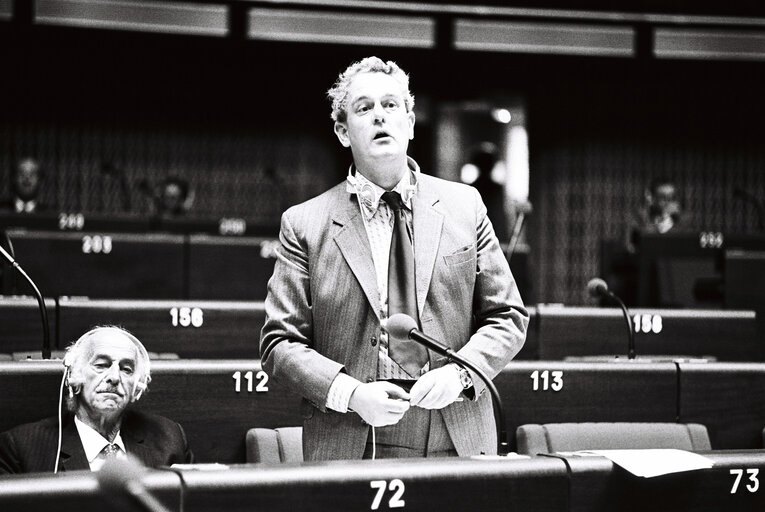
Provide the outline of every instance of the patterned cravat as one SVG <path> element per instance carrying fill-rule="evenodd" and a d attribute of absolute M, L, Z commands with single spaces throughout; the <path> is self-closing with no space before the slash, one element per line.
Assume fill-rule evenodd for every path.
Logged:
<path fill-rule="evenodd" d="M 100 453 L 102 458 L 106 460 L 112 459 L 116 458 L 120 450 L 119 446 L 115 444 L 107 444 Z"/>
<path fill-rule="evenodd" d="M 388 316 L 398 313 L 405 313 L 419 323 L 417 309 L 415 289 L 415 271 L 412 239 L 404 210 L 404 205 L 399 193 L 390 191 L 382 194 L 381 199 L 387 203 L 393 212 L 394 222 L 390 250 L 388 273 Z M 428 361 L 427 350 L 417 343 L 407 340 L 396 340 L 389 337 L 388 355 L 402 367 L 411 376 L 418 376 L 422 368 Z"/>

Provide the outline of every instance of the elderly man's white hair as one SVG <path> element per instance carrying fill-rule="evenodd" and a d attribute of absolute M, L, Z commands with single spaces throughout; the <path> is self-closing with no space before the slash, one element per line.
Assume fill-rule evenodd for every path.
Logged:
<path fill-rule="evenodd" d="M 347 114 L 348 89 L 353 78 L 357 75 L 363 73 L 384 73 L 390 75 L 401 84 L 406 111 L 410 112 L 414 107 L 414 98 L 409 89 L 409 76 L 394 61 L 386 61 L 372 55 L 350 65 L 344 72 L 340 74 L 333 86 L 327 92 L 328 96 L 332 103 L 331 117 L 334 121 L 345 122 Z"/>
<path fill-rule="evenodd" d="M 91 342 L 97 335 L 107 333 L 115 333 L 123 336 L 130 340 L 136 348 L 135 379 L 136 389 L 132 390 L 133 394 L 132 400 L 137 400 L 146 389 L 151 379 L 149 354 L 141 342 L 131 333 L 122 327 L 112 325 L 96 326 L 84 334 L 67 348 L 64 356 L 63 363 L 68 373 L 67 380 L 67 386 L 73 388 L 74 395 L 78 394 L 83 383 L 82 370 L 84 366 L 88 361 Z M 76 406 L 76 400 L 73 395 L 67 398 L 67 409 L 73 411 Z"/>

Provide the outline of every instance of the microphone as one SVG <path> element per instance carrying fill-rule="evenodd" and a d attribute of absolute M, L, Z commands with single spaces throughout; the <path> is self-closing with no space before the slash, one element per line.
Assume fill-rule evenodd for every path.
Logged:
<path fill-rule="evenodd" d="M 157 498 L 146 489 L 141 480 L 145 468 L 128 459 L 113 458 L 106 461 L 101 470 L 97 472 L 97 478 L 100 488 L 106 495 L 114 497 L 128 495 L 144 510 L 150 512 L 169 512 L 168 508 L 163 505 Z"/>
<path fill-rule="evenodd" d="M 8 252 L 0 244 L 0 256 L 6 260 L 14 269 L 26 279 L 31 286 L 38 302 L 38 306 L 40 310 L 43 330 L 43 336 L 42 359 L 51 359 L 51 354 L 49 326 L 47 311 L 43 297 L 35 283 Z"/>
<path fill-rule="evenodd" d="M 416 321 L 411 317 L 402 313 L 397 313 L 389 317 L 384 328 L 392 337 L 398 340 L 408 340 L 416 342 L 437 353 L 471 370 L 478 375 L 486 385 L 490 392 L 493 400 L 498 442 L 497 450 L 499 455 L 506 455 L 510 452 L 505 425 L 505 417 L 502 403 L 499 393 L 491 380 L 484 372 L 471 362 L 442 343 L 427 335 L 418 329 Z"/>
<path fill-rule="evenodd" d="M 597 277 L 590 280 L 587 285 L 587 289 L 591 297 L 596 298 L 603 297 L 608 298 L 617 303 L 618 303 L 621 308 L 628 327 L 628 359 L 634 359 L 635 357 L 634 331 L 630 315 L 623 301 L 608 289 L 607 283 L 602 279 Z"/>

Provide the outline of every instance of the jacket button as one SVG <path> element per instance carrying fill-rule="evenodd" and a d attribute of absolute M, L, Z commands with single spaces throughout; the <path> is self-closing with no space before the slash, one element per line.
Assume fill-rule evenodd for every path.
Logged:
<path fill-rule="evenodd" d="M 370 383 L 375 381 L 376 380 L 372 377 L 368 377 L 366 380 L 367 383 Z"/>
<path fill-rule="evenodd" d="M 377 338 L 373 336 L 373 337 L 370 338 L 370 343 L 373 347 L 376 346 L 377 342 Z"/>

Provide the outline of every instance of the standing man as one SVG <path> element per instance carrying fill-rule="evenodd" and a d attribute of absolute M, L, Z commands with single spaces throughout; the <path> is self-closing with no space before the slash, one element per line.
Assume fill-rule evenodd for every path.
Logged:
<path fill-rule="evenodd" d="M 151 378 L 148 353 L 140 341 L 127 331 L 117 326 L 96 327 L 86 333 L 67 349 L 64 361 L 68 413 L 60 420 L 54 417 L 16 427 L 0 435 L 0 474 L 81 470 L 99 470 L 109 457 L 125 458 L 129 455 L 149 467 L 167 466 L 172 464 L 193 462 L 193 456 L 188 447 L 184 431 L 179 424 L 164 417 L 138 412 L 128 408 L 145 392 Z"/>
<path fill-rule="evenodd" d="M 278 254 L 266 301 L 266 319 L 261 336 L 261 353 L 265 371 L 303 397 L 305 460 L 472 455 L 496 453 L 497 440 L 491 398 L 476 375 L 412 343 L 391 339 L 383 326 L 389 315 L 405 311 L 416 320 L 422 331 L 450 346 L 493 378 L 523 346 L 529 317 L 476 189 L 423 174 L 406 152 L 414 133 L 415 116 L 407 75 L 393 62 L 370 57 L 349 66 L 329 91 L 335 133 L 342 145 L 351 149 L 353 160 L 346 182 L 283 213 Z"/>

